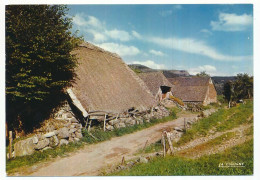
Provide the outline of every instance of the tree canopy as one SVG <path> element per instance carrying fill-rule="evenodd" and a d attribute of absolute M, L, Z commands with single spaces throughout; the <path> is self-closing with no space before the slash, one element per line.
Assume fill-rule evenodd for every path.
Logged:
<path fill-rule="evenodd" d="M 246 74 L 237 74 L 236 79 L 235 81 L 228 81 L 228 82 L 224 84 L 224 94 L 225 98 L 228 102 L 232 101 L 236 101 L 240 99 L 245 99 L 254 97 L 253 96 L 253 77 L 245 73 Z"/>
<path fill-rule="evenodd" d="M 18 116 L 22 116 L 26 110 L 30 109 L 29 111 L 42 109 L 44 105 L 48 105 L 63 93 L 63 88 L 70 86 L 75 75 L 74 70 L 77 64 L 76 58 L 70 53 L 76 46 L 78 39 L 70 30 L 72 25 L 72 19 L 67 17 L 68 8 L 66 6 L 56 5 L 10 5 L 6 7 L 6 92 L 7 114 L 7 121 L 11 121 L 11 119 L 8 115 L 12 114 L 14 119 Z"/>
<path fill-rule="evenodd" d="M 203 71 L 201 72 L 196 74 L 196 76 L 201 77 L 210 77 L 210 75 L 205 72 L 207 71 Z"/>

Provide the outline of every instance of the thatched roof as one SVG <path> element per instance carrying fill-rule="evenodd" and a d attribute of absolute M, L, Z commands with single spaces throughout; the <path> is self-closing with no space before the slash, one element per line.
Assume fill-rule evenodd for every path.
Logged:
<path fill-rule="evenodd" d="M 173 87 L 173 86 L 167 79 L 163 74 L 162 72 L 148 72 L 146 73 L 140 73 L 138 74 L 140 78 L 144 81 L 149 89 L 152 93 L 154 95 L 156 95 L 161 85 L 162 86 L 166 86 Z"/>
<path fill-rule="evenodd" d="M 132 107 L 143 109 L 153 106 L 155 102 L 154 98 L 149 90 L 142 80 L 127 66 L 117 54 L 111 53 L 93 45 L 89 43 L 84 43 L 73 52 L 78 59 L 79 65 L 76 70 L 77 78 L 73 87 L 73 91 L 81 103 L 84 108 L 89 111 L 98 111 L 96 110 L 115 112 L 121 112 L 128 109 Z"/>
<path fill-rule="evenodd" d="M 172 90 L 173 91 L 173 95 L 177 97 L 182 99 L 184 101 L 189 101 L 194 102 L 198 101 L 203 102 L 205 99 L 207 94 L 209 83 L 210 77 L 178 77 L 174 78 L 168 78 L 168 79 L 174 86 Z"/>

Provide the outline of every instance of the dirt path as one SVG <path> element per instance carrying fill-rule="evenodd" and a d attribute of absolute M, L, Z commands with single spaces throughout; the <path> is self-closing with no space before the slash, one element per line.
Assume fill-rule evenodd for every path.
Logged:
<path fill-rule="evenodd" d="M 184 117 L 187 121 L 191 121 L 198 115 L 194 114 L 185 114 L 179 118 L 175 120 L 164 123 L 161 123 L 146 129 L 130 134 L 119 137 L 112 138 L 111 140 L 92 145 L 88 145 L 76 153 L 72 154 L 68 157 L 62 158 L 58 158 L 51 162 L 34 166 L 30 168 L 26 169 L 26 173 L 22 174 L 15 174 L 15 176 L 89 176 L 98 175 L 102 169 L 113 164 L 117 164 L 122 160 L 123 155 L 126 161 L 134 157 L 134 153 L 145 145 L 146 141 L 148 141 L 147 145 L 154 143 L 160 139 L 162 131 L 167 128 L 171 128 L 176 126 L 183 127 Z"/>

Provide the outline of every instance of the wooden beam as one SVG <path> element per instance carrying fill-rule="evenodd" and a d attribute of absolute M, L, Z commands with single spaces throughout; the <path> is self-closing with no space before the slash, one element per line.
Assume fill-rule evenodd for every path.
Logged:
<path fill-rule="evenodd" d="M 85 110 L 81 103 L 77 98 L 75 94 L 73 92 L 71 88 L 69 88 L 66 90 L 68 94 L 72 101 L 72 102 L 78 109 L 79 110 L 81 111 L 84 118 L 86 118 L 88 115 L 87 111 Z"/>

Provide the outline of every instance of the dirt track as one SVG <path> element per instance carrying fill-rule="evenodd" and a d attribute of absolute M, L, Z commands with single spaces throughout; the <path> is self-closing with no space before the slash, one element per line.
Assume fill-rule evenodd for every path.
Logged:
<path fill-rule="evenodd" d="M 187 120 L 191 120 L 197 115 L 193 114 L 187 115 L 182 115 L 182 117 L 175 120 L 164 123 L 161 123 L 146 129 L 130 134 L 119 137 L 112 138 L 111 140 L 103 142 L 97 144 L 89 145 L 78 151 L 64 158 L 58 158 L 51 162 L 50 162 L 32 167 L 26 170 L 27 173 L 23 174 L 15 174 L 21 176 L 89 176 L 98 175 L 102 169 L 113 164 L 117 164 L 122 160 L 123 155 L 126 160 L 133 158 L 136 151 L 144 147 L 144 145 L 148 139 L 148 145 L 155 142 L 161 138 L 161 133 L 163 129 L 175 127 L 175 126 L 182 127 L 184 116 Z"/>

